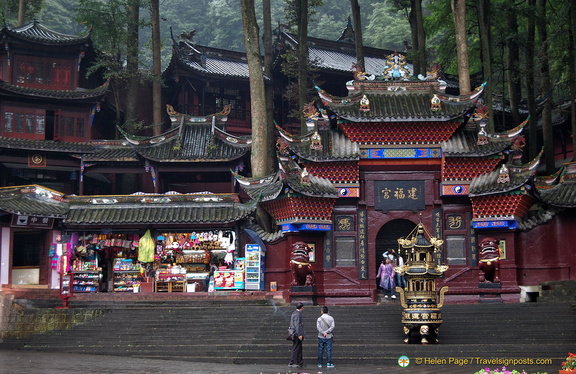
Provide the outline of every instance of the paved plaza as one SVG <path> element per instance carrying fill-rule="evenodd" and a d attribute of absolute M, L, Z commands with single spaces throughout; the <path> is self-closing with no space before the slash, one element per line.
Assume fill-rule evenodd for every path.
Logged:
<path fill-rule="evenodd" d="M 96 355 L 72 354 L 30 351 L 0 350 L 0 374 L 93 374 L 125 374 L 129 373 L 184 374 L 188 373 L 199 374 L 275 374 L 279 373 L 339 374 L 368 374 L 372 373 L 405 374 L 409 373 L 430 374 L 442 373 L 449 374 L 472 374 L 483 367 L 475 364 L 460 366 L 462 362 L 444 363 L 435 363 L 431 361 L 427 364 L 418 365 L 415 361 L 405 368 L 395 365 L 383 366 L 339 365 L 332 369 L 324 368 L 320 369 L 313 363 L 301 369 L 290 369 L 285 364 L 271 365 L 240 365 L 190 362 L 184 361 Z M 535 365 L 513 367 L 519 370 L 524 369 L 528 373 L 556 373 L 559 367 L 559 363 L 552 365 Z"/>

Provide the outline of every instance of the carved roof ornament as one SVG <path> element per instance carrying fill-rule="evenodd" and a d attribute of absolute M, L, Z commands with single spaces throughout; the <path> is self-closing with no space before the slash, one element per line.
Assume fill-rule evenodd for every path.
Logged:
<path fill-rule="evenodd" d="M 383 71 L 384 78 L 389 79 L 408 79 L 411 75 L 409 70 L 406 67 L 407 63 L 405 60 L 405 56 L 400 54 L 397 51 L 392 54 L 387 56 L 386 64 L 390 66 Z"/>
<path fill-rule="evenodd" d="M 321 151 L 323 148 L 321 135 L 317 132 L 319 131 L 315 131 L 312 135 L 310 139 L 311 140 L 310 149 L 312 150 L 316 150 Z"/>
<path fill-rule="evenodd" d="M 510 182 L 509 168 L 505 165 L 507 164 L 502 164 L 502 165 L 499 172 L 499 176 L 497 180 L 498 183 L 502 183 L 501 184 Z"/>
<path fill-rule="evenodd" d="M 487 124 L 485 121 L 481 121 L 483 122 L 480 122 L 480 129 L 478 133 L 477 140 L 477 145 L 484 145 L 488 144 L 488 135 L 485 128 Z"/>
<path fill-rule="evenodd" d="M 431 99 L 431 111 L 439 111 L 442 109 L 441 105 L 441 101 L 437 94 L 434 94 L 432 98 Z"/>
<path fill-rule="evenodd" d="M 367 96 L 366 97 L 365 93 L 360 101 L 360 106 L 359 110 L 362 112 L 369 112 L 370 110 L 370 102 Z"/>

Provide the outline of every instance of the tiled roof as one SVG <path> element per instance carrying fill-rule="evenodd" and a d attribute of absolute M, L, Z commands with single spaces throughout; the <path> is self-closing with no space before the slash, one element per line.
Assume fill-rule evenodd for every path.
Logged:
<path fill-rule="evenodd" d="M 76 154 L 90 153 L 96 150 L 93 144 L 81 142 L 64 142 L 49 140 L 42 140 L 24 139 L 16 138 L 0 137 L 0 148 L 41 151 L 55 152 L 78 153 Z"/>
<path fill-rule="evenodd" d="M 343 72 L 349 72 L 351 77 L 357 61 L 354 44 L 336 41 L 332 41 L 309 37 L 308 39 L 309 51 L 309 60 L 312 65 L 321 69 Z M 394 51 L 372 48 L 368 47 L 364 47 L 365 63 L 365 69 L 367 74 L 380 75 L 389 67 L 386 56 L 390 55 Z M 284 31 L 280 33 L 280 37 L 294 49 L 298 44 L 297 38 L 292 34 Z"/>
<path fill-rule="evenodd" d="M 139 161 L 138 155 L 134 148 L 130 146 L 124 145 L 117 145 L 97 149 L 91 153 L 82 155 L 82 160 L 85 162 L 110 161 Z"/>
<path fill-rule="evenodd" d="M 34 20 L 33 22 L 23 26 L 14 28 L 3 28 L 2 32 L 10 36 L 17 37 L 23 40 L 48 45 L 72 45 L 84 43 L 89 39 L 89 31 L 84 35 L 69 35 L 56 32 L 40 24 L 39 20 Z"/>
<path fill-rule="evenodd" d="M 497 165 L 503 158 L 503 156 L 493 156 L 489 157 L 445 157 L 443 161 L 442 170 L 442 181 L 469 181 L 480 175 L 487 174 L 494 170 Z"/>
<path fill-rule="evenodd" d="M 576 207 L 576 163 L 569 163 L 564 165 L 560 173 L 559 178 L 554 179 L 551 184 L 537 183 L 536 185 L 539 196 L 542 201 L 555 207 L 571 208 Z"/>
<path fill-rule="evenodd" d="M 99 87 L 92 89 L 79 88 L 75 90 L 57 90 L 43 89 L 13 85 L 1 80 L 0 81 L 0 93 L 13 96 L 25 96 L 29 97 L 31 96 L 44 99 L 53 99 L 70 101 L 77 100 L 90 100 L 100 98 L 108 91 L 108 82 Z"/>
<path fill-rule="evenodd" d="M 181 41 L 175 45 L 173 56 L 169 68 L 177 64 L 201 76 L 236 78 L 245 80 L 249 80 L 249 73 L 247 61 L 245 53 L 241 52 L 228 51 L 210 47 L 194 45 L 188 42 Z"/>
<path fill-rule="evenodd" d="M 512 145 L 515 139 L 519 137 L 529 120 L 525 120 L 515 128 L 500 133 L 488 134 L 486 132 L 485 144 L 478 144 L 480 126 L 477 126 L 470 120 L 466 126 L 460 127 L 449 140 L 441 143 L 442 149 L 446 157 L 476 157 L 481 156 L 494 155 L 504 151 Z"/>
<path fill-rule="evenodd" d="M 534 160 L 527 164 L 519 166 L 515 166 L 508 163 L 503 165 L 498 169 L 486 174 L 481 175 L 473 179 L 470 185 L 469 197 L 505 193 L 516 190 L 524 186 L 532 177 L 535 173 L 542 154 L 541 152 Z M 502 178 L 505 174 L 509 178 Z"/>
<path fill-rule="evenodd" d="M 24 215 L 29 215 L 58 218 L 64 218 L 68 211 L 68 205 L 63 198 L 63 195 L 59 193 L 40 186 L 32 185 L 27 186 L 7 187 L 0 188 L 0 210 L 13 214 Z"/>
<path fill-rule="evenodd" d="M 431 105 L 432 93 L 386 93 L 366 93 L 369 103 L 369 110 L 365 111 L 361 110 L 360 98 L 354 96 L 349 99 L 345 98 L 341 98 L 338 102 L 331 102 L 323 101 L 328 108 L 340 117 L 351 121 L 360 122 L 387 122 L 406 121 L 415 122 L 438 121 L 449 121 L 463 116 L 474 105 L 467 101 L 461 102 L 442 103 L 440 110 L 432 110 Z"/>
<path fill-rule="evenodd" d="M 312 133 L 302 137 L 296 137 L 279 128 L 279 132 L 282 138 L 286 139 L 289 147 L 294 153 L 303 159 L 318 162 L 338 161 L 359 160 L 359 147 L 357 143 L 353 142 L 342 133 L 334 129 L 324 127 L 317 130 L 321 140 L 322 149 L 311 149 L 311 137 Z"/>
<path fill-rule="evenodd" d="M 453 132 L 461 123 L 457 121 L 411 122 L 406 122 L 391 123 L 383 122 L 378 123 L 372 122 L 365 123 L 359 122 L 342 122 L 339 126 L 340 130 L 352 141 L 361 144 L 386 144 L 409 145 L 437 144 L 449 138 Z"/>
<path fill-rule="evenodd" d="M 474 220 L 489 220 L 498 219 L 515 220 L 525 216 L 534 202 L 534 198 L 524 190 L 518 190 L 500 194 L 479 196 L 471 198 L 473 217 Z"/>
<path fill-rule="evenodd" d="M 317 177 L 302 170 L 291 157 L 279 157 L 280 171 L 266 178 L 258 179 L 243 177 L 237 174 L 233 174 L 240 185 L 251 198 L 265 201 L 269 201 L 275 199 L 282 193 L 290 190 L 305 196 L 314 197 L 337 198 L 338 192 L 329 179 Z"/>
<path fill-rule="evenodd" d="M 155 195 L 88 197 L 70 197 L 70 210 L 63 222 L 69 226 L 117 225 L 170 224 L 185 224 L 232 223 L 247 217 L 255 211 L 257 202 L 253 200 L 245 204 L 238 202 L 237 195 L 216 195 L 212 194 L 198 195 L 189 195 Z"/>
<path fill-rule="evenodd" d="M 327 179 L 336 184 L 347 183 L 359 183 L 360 177 L 359 163 L 356 161 L 328 162 L 309 162 L 303 161 L 302 164 L 310 173 L 316 176 Z"/>
<path fill-rule="evenodd" d="M 134 146 L 138 154 L 145 158 L 159 162 L 206 162 L 227 161 L 239 158 L 246 154 L 250 148 L 234 146 L 215 137 L 212 131 L 212 126 L 208 124 L 187 124 L 183 126 L 181 135 L 178 130 L 167 133 L 165 137 L 159 139 L 153 144 L 141 142 Z"/>

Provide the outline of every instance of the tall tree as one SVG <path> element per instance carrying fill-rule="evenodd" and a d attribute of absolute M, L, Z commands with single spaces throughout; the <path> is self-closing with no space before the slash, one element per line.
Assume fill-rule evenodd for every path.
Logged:
<path fill-rule="evenodd" d="M 297 10 L 299 16 L 297 20 L 298 40 L 297 63 L 298 104 L 298 109 L 299 113 L 302 113 L 304 108 L 307 103 L 308 79 L 307 68 L 309 59 L 308 38 L 308 0 L 296 0 Z M 307 126 L 304 117 L 301 115 L 300 124 L 301 122 L 301 133 L 303 134 L 307 132 Z"/>
<path fill-rule="evenodd" d="M 152 50 L 153 60 L 152 83 L 153 109 L 153 133 L 156 135 L 160 135 L 162 128 L 162 103 L 161 80 L 161 55 L 160 28 L 159 5 L 159 0 L 150 0 L 152 38 Z"/>
<path fill-rule="evenodd" d="M 362 73 L 366 71 L 364 55 L 363 38 L 360 7 L 358 0 L 350 0 L 351 4 L 353 24 L 355 36 L 355 42 L 356 58 L 358 67 Z"/>
<path fill-rule="evenodd" d="M 413 29 L 416 33 L 416 35 L 412 37 L 413 44 L 413 48 L 417 54 L 415 58 L 417 62 L 417 68 L 415 67 L 414 75 L 422 74 L 426 75 L 427 64 L 426 41 L 426 36 L 424 26 L 424 20 L 422 6 L 422 0 L 411 0 L 410 24 L 415 23 Z"/>
<path fill-rule="evenodd" d="M 459 87 L 461 95 L 466 95 L 471 92 L 470 73 L 469 69 L 468 48 L 466 24 L 466 0 L 450 0 L 453 16 L 453 20 L 455 29 L 456 41 L 456 48 L 458 63 L 458 67 Z"/>
<path fill-rule="evenodd" d="M 127 10 L 128 18 L 126 39 L 127 50 L 126 59 L 127 81 L 126 106 L 126 122 L 129 127 L 136 127 L 138 122 L 137 111 L 139 80 L 139 41 L 138 43 L 140 26 L 139 15 L 139 0 L 127 0 Z"/>
<path fill-rule="evenodd" d="M 526 88 L 527 102 L 529 114 L 528 133 L 528 151 L 530 159 L 534 159 L 539 151 L 539 145 L 537 133 L 537 127 L 538 121 L 535 94 L 535 59 L 536 17 L 536 0 L 527 0 L 527 17 L 526 40 L 526 64 L 524 72 Z"/>
<path fill-rule="evenodd" d="M 261 55 L 260 54 L 259 33 L 254 4 L 254 0 L 241 0 L 245 46 L 249 72 L 252 131 L 251 164 L 252 175 L 256 178 L 262 178 L 271 174 L 275 169 L 276 157 L 271 157 L 273 148 L 271 142 L 272 127 L 269 119 L 266 102 L 266 93 Z M 256 212 L 257 219 L 261 226 L 267 231 L 271 231 L 272 226 L 269 215 L 265 212 L 263 208 L 259 207 Z"/>
<path fill-rule="evenodd" d="M 273 158 L 270 157 L 269 149 L 271 148 L 269 143 L 271 127 L 268 121 L 262 59 L 261 59 L 259 39 L 259 31 L 255 13 L 254 0 L 241 0 L 245 45 L 249 72 L 252 133 L 251 163 L 253 176 L 257 178 L 261 178 L 270 174 L 273 172 Z"/>
<path fill-rule="evenodd" d="M 506 69 L 508 80 L 508 95 L 513 122 L 514 123 L 520 123 L 519 105 L 521 97 L 520 66 L 518 25 L 517 14 L 515 7 L 514 0 L 507 0 L 505 6 L 505 18 L 507 35 L 506 36 Z"/>
<path fill-rule="evenodd" d="M 489 113 L 493 113 L 492 96 L 492 88 L 494 84 L 492 72 L 492 48 L 491 25 L 490 21 L 491 17 L 490 0 L 479 0 L 477 1 L 479 32 L 480 34 L 482 63 L 484 79 L 488 83 L 484 89 L 483 97 L 488 108 Z M 489 116 L 488 129 L 491 133 L 494 129 L 494 115 Z"/>
<path fill-rule="evenodd" d="M 540 63 L 540 67 L 541 95 L 545 100 L 542 112 L 542 125 L 544 148 L 544 158 L 547 174 L 553 174 L 555 170 L 554 150 L 551 113 L 552 115 L 552 89 L 550 81 L 549 60 L 549 42 L 546 22 L 547 6 L 546 7 L 547 0 L 537 0 L 536 4 L 538 13 L 536 27 L 537 27 L 539 47 L 538 55 Z"/>
<path fill-rule="evenodd" d="M 569 71 L 570 89 L 571 115 L 571 126 L 573 155 L 572 161 L 576 161 L 576 84 L 576 13 L 576 3 L 571 0 L 569 7 L 569 34 L 570 38 L 569 43 Z"/>

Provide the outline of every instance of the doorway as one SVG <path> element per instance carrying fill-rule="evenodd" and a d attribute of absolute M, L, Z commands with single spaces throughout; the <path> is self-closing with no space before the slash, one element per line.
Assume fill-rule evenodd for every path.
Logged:
<path fill-rule="evenodd" d="M 406 257 L 402 250 L 398 246 L 398 238 L 405 238 L 416 226 L 416 224 L 409 220 L 403 219 L 395 219 L 384 224 L 380 229 L 376 237 L 375 248 L 376 255 L 375 268 L 378 269 L 383 258 L 383 253 L 390 249 L 395 249 L 397 253 L 405 259 Z"/>
<path fill-rule="evenodd" d="M 43 273 L 41 264 L 45 256 L 43 256 L 44 240 L 44 236 L 41 232 L 27 231 L 14 232 L 12 252 L 12 278 L 11 283 L 14 285 L 37 285 L 42 284 L 41 281 Z"/>

